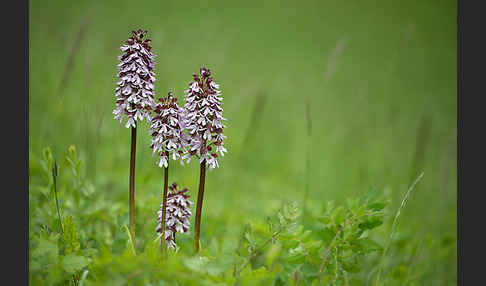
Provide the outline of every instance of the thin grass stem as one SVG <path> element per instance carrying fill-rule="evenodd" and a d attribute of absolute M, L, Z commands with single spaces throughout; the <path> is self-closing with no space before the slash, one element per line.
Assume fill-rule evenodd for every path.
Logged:
<path fill-rule="evenodd" d="M 395 216 L 392 226 L 391 232 L 389 238 L 385 247 L 382 254 L 379 264 L 379 266 L 376 280 L 375 285 L 380 285 L 379 283 L 380 281 L 383 263 L 384 258 L 390 246 L 392 240 L 395 233 L 398 219 L 401 213 L 401 211 L 405 206 L 410 196 L 416 185 L 422 178 L 424 174 L 424 172 L 422 172 L 412 184 L 408 190 Z"/>
<path fill-rule="evenodd" d="M 244 155 L 254 140 L 255 136 L 256 135 L 262 120 L 268 96 L 267 93 L 261 92 L 256 96 L 255 103 L 253 106 L 249 124 L 242 145 L 243 147 L 239 154 L 240 158 L 244 159 Z"/>
<path fill-rule="evenodd" d="M 305 184 L 304 196 L 303 201 L 303 216 L 301 217 L 305 218 L 306 216 L 306 209 L 307 199 L 309 194 L 310 166 L 310 144 L 311 136 L 312 124 L 310 110 L 310 101 L 309 97 L 307 97 L 306 104 L 306 110 L 307 132 L 307 138 L 306 159 Z"/>
<path fill-rule="evenodd" d="M 65 67 L 59 87 L 59 91 L 63 89 L 66 85 L 72 71 L 74 64 L 74 60 L 76 55 L 80 48 L 82 42 L 84 38 L 87 31 L 87 29 L 91 21 L 91 19 L 88 15 L 83 21 L 80 25 L 74 42 L 71 50 L 68 57 L 68 60 Z"/>
<path fill-rule="evenodd" d="M 53 184 L 55 197 L 56 205 L 57 212 L 60 226 L 61 232 L 63 232 L 63 228 L 62 219 L 60 212 L 59 204 L 58 200 L 57 189 L 57 183 L 58 169 L 56 161 L 55 160 L 53 166 L 52 170 Z"/>

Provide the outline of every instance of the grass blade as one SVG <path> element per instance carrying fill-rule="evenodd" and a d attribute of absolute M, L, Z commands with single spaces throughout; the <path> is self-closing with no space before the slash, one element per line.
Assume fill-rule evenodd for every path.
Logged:
<path fill-rule="evenodd" d="M 135 251 L 134 241 L 132 237 L 131 233 L 128 227 L 126 226 L 128 225 L 124 225 L 124 227 L 127 233 L 129 239 L 129 243 L 132 249 L 134 255 L 136 255 L 136 249 Z"/>
<path fill-rule="evenodd" d="M 396 227 L 398 219 L 401 213 L 401 211 L 405 206 L 410 196 L 416 185 L 422 178 L 424 174 L 424 172 L 422 172 L 412 184 L 408 190 L 404 198 L 401 203 L 400 207 L 399 207 L 394 219 L 390 235 L 384 250 L 383 251 L 379 264 L 379 266 L 376 280 L 375 285 L 379 285 L 383 263 L 383 260 L 390 245 L 396 230 Z"/>

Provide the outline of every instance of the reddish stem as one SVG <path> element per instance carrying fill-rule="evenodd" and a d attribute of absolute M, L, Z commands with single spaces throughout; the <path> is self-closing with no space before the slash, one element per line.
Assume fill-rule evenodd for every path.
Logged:
<path fill-rule="evenodd" d="M 195 222 L 195 232 L 194 239 L 195 253 L 198 253 L 200 244 L 199 242 L 200 232 L 200 224 L 202 207 L 204 192 L 205 181 L 206 165 L 206 160 L 203 160 L 200 165 L 200 178 L 198 195 Z"/>
<path fill-rule="evenodd" d="M 135 191 L 134 187 L 135 175 L 135 166 L 136 144 L 136 127 L 131 127 L 131 150 L 130 161 L 129 196 L 129 226 L 131 237 L 135 245 Z"/>
<path fill-rule="evenodd" d="M 169 162 L 166 163 L 168 164 L 166 168 L 164 168 L 164 176 L 163 197 L 162 210 L 161 229 L 162 233 L 161 240 L 161 250 L 162 258 L 164 258 L 165 246 L 165 227 L 166 209 L 167 201 L 168 181 L 168 176 Z M 167 153 L 165 153 L 167 157 L 169 156 L 168 151 L 165 152 Z"/>

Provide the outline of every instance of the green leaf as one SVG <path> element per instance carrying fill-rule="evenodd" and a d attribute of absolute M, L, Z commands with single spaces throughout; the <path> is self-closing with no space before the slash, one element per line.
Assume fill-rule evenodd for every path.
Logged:
<path fill-rule="evenodd" d="M 364 201 L 367 202 L 371 200 L 376 194 L 376 188 L 374 186 L 370 186 L 370 188 L 364 197 Z"/>
<path fill-rule="evenodd" d="M 219 275 L 225 271 L 226 269 L 225 265 L 220 263 L 210 263 L 206 266 L 206 270 L 208 274 L 215 277 Z"/>
<path fill-rule="evenodd" d="M 305 259 L 306 251 L 306 250 L 302 244 L 299 244 L 297 247 L 289 250 L 288 255 L 286 258 L 287 261 L 293 263 L 303 263 Z"/>
<path fill-rule="evenodd" d="M 305 247 L 308 253 L 312 255 L 317 254 L 322 245 L 322 241 L 318 240 L 319 241 L 313 241 L 313 240 L 304 243 L 304 247 Z"/>
<path fill-rule="evenodd" d="M 342 206 L 338 206 L 332 213 L 332 216 L 336 225 L 339 225 L 343 223 L 345 218 L 344 209 Z"/>
<path fill-rule="evenodd" d="M 319 217 L 317 220 L 321 223 L 325 225 L 329 224 L 331 221 L 329 217 L 330 216 L 324 215 L 326 216 Z"/>
<path fill-rule="evenodd" d="M 364 253 L 369 253 L 375 251 L 381 251 L 383 248 L 376 242 L 369 238 L 362 238 L 357 240 L 356 241 L 356 246 L 357 244 L 359 250 L 360 250 Z"/>
<path fill-rule="evenodd" d="M 319 233 L 322 240 L 328 244 L 331 242 L 334 237 L 336 233 L 331 228 L 325 227 L 327 228 L 322 229 Z"/>
<path fill-rule="evenodd" d="M 207 271 L 206 267 L 209 261 L 210 260 L 206 257 L 201 257 L 195 256 L 197 257 L 191 257 L 184 260 L 183 262 L 185 266 L 194 271 L 198 272 L 202 274 L 205 274 Z"/>
<path fill-rule="evenodd" d="M 401 280 L 406 277 L 407 274 L 409 270 L 407 269 L 409 268 L 403 265 L 399 265 L 395 267 L 394 267 L 391 272 L 392 277 L 393 277 L 398 280 Z"/>
<path fill-rule="evenodd" d="M 241 284 L 239 285 L 271 285 L 271 283 L 275 279 L 276 271 L 269 271 L 264 267 L 263 266 L 255 270 L 247 269 L 241 272 Z"/>
<path fill-rule="evenodd" d="M 78 271 L 79 271 L 88 265 L 89 261 L 86 257 L 71 254 L 66 256 L 65 256 L 62 261 L 62 266 L 63 270 L 70 274 L 74 274 Z"/>
<path fill-rule="evenodd" d="M 375 211 L 379 211 L 385 208 L 388 203 L 387 202 L 379 201 L 377 202 L 375 202 L 368 205 L 367 208 Z"/>
<path fill-rule="evenodd" d="M 359 224 L 359 228 L 364 229 L 362 230 L 372 229 L 377 227 L 384 223 L 381 217 L 374 216 L 369 218 L 363 222 Z"/>
<path fill-rule="evenodd" d="M 54 242 L 40 237 L 38 245 L 34 250 L 32 254 L 32 257 L 38 258 L 42 257 L 46 258 L 47 261 L 50 262 L 54 261 L 57 257 L 59 251 L 57 243 Z"/>
<path fill-rule="evenodd" d="M 269 249 L 266 253 L 266 259 L 265 257 L 266 264 L 267 266 L 271 266 L 275 260 L 280 254 L 282 249 L 280 244 L 272 244 Z"/>
<path fill-rule="evenodd" d="M 341 267 L 346 271 L 352 273 L 358 273 L 361 269 L 361 268 L 355 256 L 353 258 L 346 260 L 340 260 Z"/>

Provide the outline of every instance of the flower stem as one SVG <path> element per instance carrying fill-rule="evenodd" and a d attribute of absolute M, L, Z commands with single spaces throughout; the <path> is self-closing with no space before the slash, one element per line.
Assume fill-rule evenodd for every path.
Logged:
<path fill-rule="evenodd" d="M 200 178 L 198 194 L 196 211 L 195 224 L 195 232 L 194 239 L 195 253 L 198 253 L 200 244 L 199 240 L 200 234 L 200 224 L 202 207 L 204 191 L 205 180 L 206 166 L 206 160 L 203 160 L 200 165 Z"/>
<path fill-rule="evenodd" d="M 166 222 L 165 224 L 166 216 L 167 195 L 168 185 L 168 178 L 169 160 L 168 160 L 166 169 L 165 167 L 164 170 L 164 177 L 163 196 L 162 211 L 161 228 L 162 234 L 160 240 L 161 238 L 161 251 L 162 259 L 164 258 L 165 246 L 165 230 Z M 169 156 L 168 151 L 166 151 L 166 156 L 168 157 Z"/>
<path fill-rule="evenodd" d="M 135 244 L 135 191 L 134 187 L 135 175 L 135 166 L 136 144 L 136 127 L 131 127 L 131 150 L 130 161 L 129 196 L 129 224 L 131 236 Z"/>

